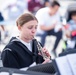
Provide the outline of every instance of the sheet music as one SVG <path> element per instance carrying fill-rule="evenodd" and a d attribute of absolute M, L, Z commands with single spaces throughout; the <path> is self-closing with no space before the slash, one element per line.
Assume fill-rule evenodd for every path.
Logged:
<path fill-rule="evenodd" d="M 7 72 L 0 72 L 0 75 L 9 75 L 9 73 Z"/>
<path fill-rule="evenodd" d="M 76 53 L 74 54 L 68 54 L 67 57 L 70 65 L 73 72 L 73 75 L 76 75 Z"/>
<path fill-rule="evenodd" d="M 60 73 L 60 75 L 73 75 L 72 71 L 69 64 L 66 56 L 61 56 L 63 57 L 59 57 L 55 59 Z"/>
<path fill-rule="evenodd" d="M 27 74 L 21 74 L 14 73 L 14 74 L 11 75 L 29 75 Z"/>

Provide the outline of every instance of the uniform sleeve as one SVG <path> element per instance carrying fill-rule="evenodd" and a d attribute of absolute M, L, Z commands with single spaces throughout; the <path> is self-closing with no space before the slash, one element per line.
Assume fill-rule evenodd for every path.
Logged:
<path fill-rule="evenodd" d="M 8 48 L 4 49 L 4 50 L 1 55 L 1 57 L 3 64 L 4 67 L 15 68 L 19 68 L 19 65 L 17 60 L 14 54 L 11 49 Z"/>
<path fill-rule="evenodd" d="M 40 55 L 38 55 L 37 58 L 37 64 L 40 64 L 44 62 L 44 60 L 42 56 Z"/>

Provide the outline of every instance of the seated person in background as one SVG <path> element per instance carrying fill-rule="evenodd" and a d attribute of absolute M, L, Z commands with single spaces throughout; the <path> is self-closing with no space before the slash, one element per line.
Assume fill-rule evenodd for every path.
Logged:
<path fill-rule="evenodd" d="M 3 18 L 1 11 L 0 13 L 0 22 L 4 21 L 4 16 Z M 1 27 L 4 32 L 5 30 L 5 29 L 3 25 L 0 25 L 0 27 Z"/>
<path fill-rule="evenodd" d="M 39 24 L 39 26 L 37 32 L 37 36 L 40 36 L 42 45 L 43 45 L 44 47 L 45 43 L 46 36 L 51 35 L 57 36 L 56 37 L 56 39 L 54 47 L 52 51 L 52 53 L 53 53 L 55 57 L 57 57 L 56 50 L 59 43 L 62 38 L 62 32 L 61 28 L 60 15 L 58 11 L 60 6 L 60 4 L 56 1 L 52 1 L 50 4 L 50 6 L 42 8 L 38 11 L 37 10 L 36 16 L 38 20 Z"/>
<path fill-rule="evenodd" d="M 36 64 L 45 63 L 49 62 L 50 60 L 50 55 L 45 47 L 42 48 L 42 52 L 46 54 L 45 55 L 49 58 L 46 59 L 43 59 L 42 55 L 40 54 L 42 53 L 39 53 L 37 45 L 38 45 L 38 41 L 37 43 L 36 39 L 34 39 L 35 34 L 37 29 L 38 23 L 38 22 L 35 16 L 30 13 L 25 13 L 23 14 L 17 19 L 16 23 L 19 31 L 20 31 L 20 35 L 15 37 L 12 37 L 8 44 L 7 44 L 3 50 L 2 55 L 1 53 L 1 58 L 3 62 L 3 66 L 5 67 L 14 68 L 20 69 L 21 68 L 28 67 L 34 62 L 36 62 Z"/>
<path fill-rule="evenodd" d="M 43 7 L 44 7 L 43 3 L 41 3 L 41 0 L 28 0 L 28 9 L 31 13 L 35 14 L 37 11 L 38 10 Z"/>
<path fill-rule="evenodd" d="M 71 12 L 71 20 L 68 21 L 68 28 L 66 32 L 66 35 L 68 38 L 70 38 L 69 43 L 67 43 L 68 44 L 68 47 L 73 48 L 75 44 L 75 40 L 74 39 L 76 39 L 76 11 L 73 11 Z M 72 45 L 73 45 L 73 46 Z M 71 46 L 72 46 L 72 47 Z"/>
<path fill-rule="evenodd" d="M 5 33 L 5 28 L 3 24 L 0 24 L 0 44 L 2 42 L 2 38 L 1 31 L 4 31 Z M 4 17 L 2 16 L 2 12 L 0 12 L 0 22 L 4 21 Z"/>

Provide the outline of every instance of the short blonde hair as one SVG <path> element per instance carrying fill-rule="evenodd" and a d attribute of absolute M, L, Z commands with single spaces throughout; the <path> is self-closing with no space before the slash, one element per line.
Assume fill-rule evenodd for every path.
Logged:
<path fill-rule="evenodd" d="M 32 14 L 30 13 L 25 13 L 21 15 L 16 21 L 17 27 L 18 25 L 22 26 L 26 23 L 32 20 L 36 20 L 38 22 L 37 18 Z"/>

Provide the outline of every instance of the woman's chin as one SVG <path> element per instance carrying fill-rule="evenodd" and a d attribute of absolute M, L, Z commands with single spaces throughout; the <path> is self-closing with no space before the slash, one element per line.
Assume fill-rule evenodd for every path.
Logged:
<path fill-rule="evenodd" d="M 29 37 L 29 40 L 33 40 L 34 38 L 35 37 L 31 37 L 30 39 Z"/>
<path fill-rule="evenodd" d="M 35 38 L 33 37 L 30 39 L 33 40 Z"/>

